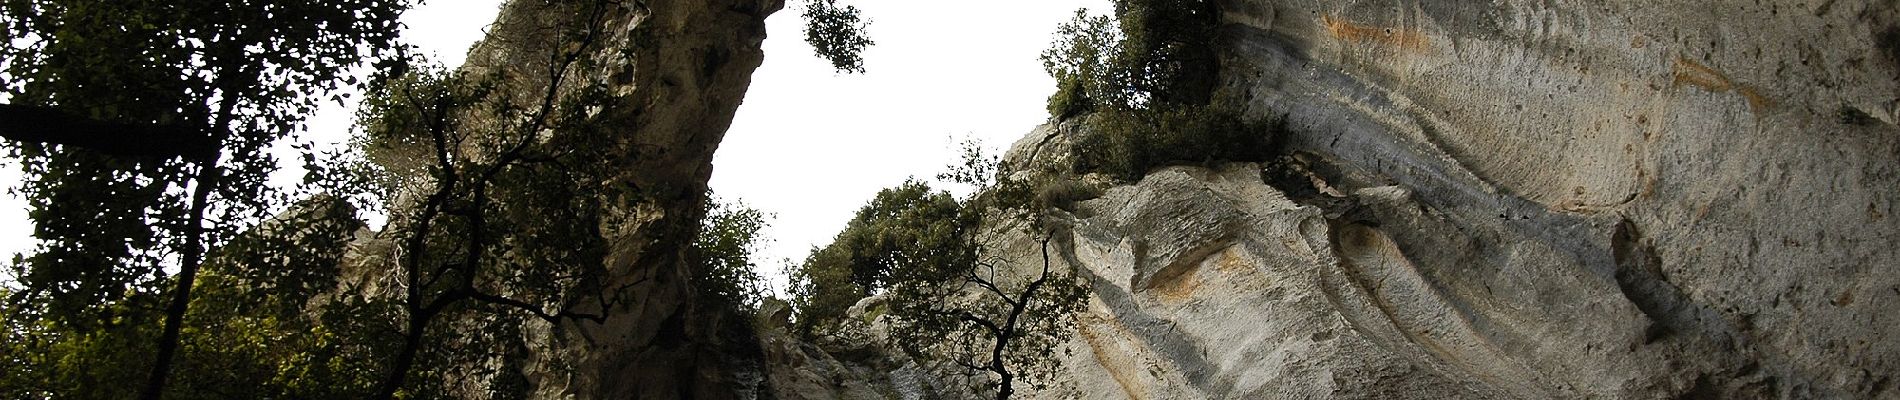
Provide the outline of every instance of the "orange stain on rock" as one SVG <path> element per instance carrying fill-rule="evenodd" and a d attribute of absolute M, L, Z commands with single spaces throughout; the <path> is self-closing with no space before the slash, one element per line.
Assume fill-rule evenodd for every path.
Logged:
<path fill-rule="evenodd" d="M 1678 87 L 1688 85 L 1699 87 L 1714 93 L 1721 93 L 1733 90 L 1747 102 L 1751 112 L 1759 114 L 1776 105 L 1773 101 L 1752 87 L 1735 83 L 1723 73 L 1707 66 L 1686 58 L 1678 57 L 1674 66 L 1674 85 Z"/>
<path fill-rule="evenodd" d="M 1725 92 L 1731 89 L 1732 85 L 1728 77 L 1715 69 L 1706 66 L 1689 59 L 1678 57 L 1675 64 L 1674 85 L 1679 87 L 1686 84 L 1703 88 L 1712 92 Z"/>
<path fill-rule="evenodd" d="M 1124 394 L 1128 395 L 1131 400 L 1145 400 L 1147 391 L 1138 371 L 1129 370 L 1135 366 L 1144 364 L 1122 350 L 1120 345 L 1114 342 L 1112 338 L 1105 338 L 1095 331 L 1095 327 L 1103 327 L 1111 331 L 1119 331 L 1112 321 L 1106 321 L 1099 317 L 1085 316 L 1076 331 L 1090 347 L 1098 364 L 1108 371 L 1110 376 L 1122 389 Z M 1110 332 L 1110 334 L 1119 333 L 1126 336 L 1128 332 Z"/>
<path fill-rule="evenodd" d="M 1425 49 L 1429 44 L 1429 38 L 1422 33 L 1412 29 L 1402 28 L 1382 27 L 1356 24 L 1331 16 L 1321 16 L 1321 22 L 1332 36 L 1338 39 L 1347 41 L 1375 43 L 1410 51 L 1419 51 Z"/>
<path fill-rule="evenodd" d="M 1153 288 L 1162 299 L 1171 302 L 1180 302 L 1190 299 L 1201 284 L 1197 276 L 1198 268 L 1191 268 L 1164 282 L 1156 282 Z"/>
<path fill-rule="evenodd" d="M 1738 88 L 1738 93 L 1744 97 L 1748 102 L 1752 112 L 1759 114 L 1774 106 L 1774 102 L 1770 99 L 1760 94 L 1754 89 L 1745 85 Z"/>

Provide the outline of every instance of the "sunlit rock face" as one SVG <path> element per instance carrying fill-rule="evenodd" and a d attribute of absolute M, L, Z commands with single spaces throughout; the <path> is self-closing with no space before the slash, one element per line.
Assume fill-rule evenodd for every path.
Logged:
<path fill-rule="evenodd" d="M 1096 290 L 1067 363 L 1073 389 L 1086 398 L 1878 398 L 1900 396 L 1900 322 L 1892 311 L 1900 305 L 1900 222 L 1893 218 L 1900 164 L 1900 5 L 1890 2 L 1816 1 L 1718 2 L 1367 2 L 1223 0 L 1225 22 L 1220 96 L 1255 115 L 1283 117 L 1291 130 L 1276 139 L 1286 157 L 1269 166 L 1170 167 L 1079 206 L 1062 257 L 1091 281 Z M 1043 129 L 1017 145 L 1016 162 L 1061 154 L 1061 130 Z"/>
<path fill-rule="evenodd" d="M 1385 238 L 1343 226 L 1338 230 L 1355 234 L 1345 246 L 1337 246 L 1323 208 L 1300 205 L 1264 183 L 1257 164 L 1231 164 L 1218 169 L 1175 167 L 1155 171 L 1138 184 L 1111 189 L 1104 197 L 1081 205 L 1065 259 L 1093 284 L 1096 294 L 1081 321 L 1069 366 L 1077 382 L 1072 388 L 1086 398 L 1266 398 L 1375 397 L 1388 393 L 1439 399 L 1472 394 L 1501 394 L 1498 389 L 1470 386 L 1467 371 L 1431 364 L 1423 349 L 1409 347 L 1402 328 L 1437 329 L 1447 336 L 1468 328 L 1442 318 L 1453 311 L 1436 302 L 1432 292 Z M 1369 190 L 1367 196 L 1403 196 L 1402 189 L 1386 187 Z M 1446 336 L 1435 348 L 1470 346 Z M 1402 305 L 1380 299 L 1375 291 L 1388 293 Z M 1357 284 L 1364 280 L 1382 283 L 1374 289 Z"/>
<path fill-rule="evenodd" d="M 1572 384 L 1564 388 L 1539 387 L 1549 376 L 1524 360 L 1535 352 L 1566 353 L 1565 363 L 1595 362 L 1591 385 L 1617 385 L 1654 378 L 1641 370 L 1643 361 L 1664 361 L 1662 354 L 1640 355 L 1650 322 L 1639 307 L 1620 295 L 1617 283 L 1594 279 L 1589 271 L 1562 272 L 1564 268 L 1586 268 L 1564 249 L 1510 237 L 1464 237 L 1455 217 L 1433 211 L 1402 184 L 1350 188 L 1326 183 L 1297 200 L 1268 184 L 1257 164 L 1230 164 L 1212 168 L 1185 166 L 1157 170 L 1135 185 L 1118 187 L 1079 206 L 1064 246 L 1064 261 L 1092 283 L 1095 294 L 1071 345 L 1069 393 L 1051 392 L 1045 398 L 1077 393 L 1086 398 L 1522 398 L 1546 396 L 1633 395 L 1637 393 L 1585 391 Z M 1470 274 L 1487 246 L 1504 246 L 1515 275 L 1487 276 L 1449 275 L 1442 268 Z M 1444 237 L 1429 250 L 1414 250 L 1403 242 L 1420 237 Z M 1447 277 L 1478 280 L 1478 284 L 1450 283 Z"/>
<path fill-rule="evenodd" d="M 1274 163 L 1166 167 L 1056 216 L 1055 262 L 1090 282 L 1094 293 L 1062 360 L 1067 372 L 1054 388 L 1025 398 L 1879 398 L 1900 396 L 1900 320 L 1899 220 L 1893 214 L 1900 176 L 1900 4 L 1848 1 L 1583 2 L 1515 1 L 1369 2 L 1225 0 L 1219 100 L 1288 122 Z M 930 398 L 936 384 L 877 354 L 842 356 L 785 335 L 766 334 L 756 355 L 717 340 L 722 317 L 692 304 L 683 259 L 715 149 L 762 56 L 763 18 L 783 6 L 776 0 L 649 0 L 623 3 L 608 11 L 610 48 L 631 52 L 591 68 L 584 78 L 613 82 L 624 105 L 603 112 L 625 128 L 625 182 L 659 191 L 618 206 L 634 222 L 602 231 L 616 245 L 605 264 L 616 283 L 643 282 L 601 323 L 538 326 L 532 378 L 540 398 Z M 471 58 L 471 69 L 510 69 L 529 87 L 544 62 L 514 51 L 554 41 L 532 28 L 572 17 L 517 0 Z M 1016 146 L 1009 165 L 1051 164 L 1066 153 L 1068 130 L 1045 126 Z M 1021 233 L 992 252 L 1039 261 L 1033 237 Z"/>

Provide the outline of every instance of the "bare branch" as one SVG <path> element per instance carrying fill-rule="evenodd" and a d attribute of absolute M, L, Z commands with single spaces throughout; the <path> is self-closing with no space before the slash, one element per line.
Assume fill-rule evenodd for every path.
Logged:
<path fill-rule="evenodd" d="M 502 296 L 485 293 L 471 289 L 469 291 L 471 298 L 492 304 L 515 308 L 529 313 L 550 323 L 557 323 L 562 319 L 579 319 L 592 321 L 597 323 L 604 322 L 605 317 L 601 315 L 566 311 L 550 313 L 537 306 L 527 302 Z"/>
<path fill-rule="evenodd" d="M 988 280 L 978 276 L 973 273 L 965 279 L 970 282 L 974 283 L 999 297 L 1007 304 L 1014 306 L 1018 304 L 1017 300 L 1012 298 L 1003 290 Z"/>
<path fill-rule="evenodd" d="M 993 335 L 1000 338 L 1005 332 L 1003 328 L 991 321 L 964 310 L 957 310 L 954 314 L 959 320 L 972 323 L 984 328 Z"/>

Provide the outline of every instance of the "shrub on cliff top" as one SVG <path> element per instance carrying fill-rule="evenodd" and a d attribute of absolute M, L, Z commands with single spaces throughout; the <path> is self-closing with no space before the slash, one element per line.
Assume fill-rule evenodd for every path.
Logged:
<path fill-rule="evenodd" d="M 1056 42 L 1040 56 L 1046 72 L 1058 81 L 1058 90 L 1049 100 L 1049 111 L 1059 119 L 1093 111 L 1133 110 L 1166 105 L 1206 105 L 1209 101 L 1218 65 L 1212 52 L 1219 15 L 1212 3 L 1206 0 L 1116 0 L 1114 16 L 1090 16 L 1086 10 L 1077 10 L 1074 20 L 1058 26 Z"/>
<path fill-rule="evenodd" d="M 1137 180 L 1157 166 L 1220 161 L 1263 161 L 1267 158 L 1271 124 L 1246 117 L 1236 109 L 1210 105 L 1217 65 L 1214 50 L 1218 10 L 1207 0 L 1117 0 L 1114 16 L 1092 16 L 1080 9 L 1073 20 L 1058 27 L 1058 39 L 1042 56 L 1046 71 L 1058 81 L 1058 91 L 1049 98 L 1049 110 L 1055 119 L 1080 119 L 1082 128 L 1072 148 L 1074 173 L 1102 172 L 1123 180 Z"/>
<path fill-rule="evenodd" d="M 1089 115 L 1083 121 L 1083 129 L 1072 148 L 1073 171 L 1077 173 L 1100 172 L 1125 181 L 1138 180 L 1150 170 L 1160 166 L 1231 161 L 1261 162 L 1269 159 L 1272 125 L 1264 121 L 1247 119 L 1228 109 L 1209 106 L 1163 106 L 1149 109 L 1100 112 Z"/>

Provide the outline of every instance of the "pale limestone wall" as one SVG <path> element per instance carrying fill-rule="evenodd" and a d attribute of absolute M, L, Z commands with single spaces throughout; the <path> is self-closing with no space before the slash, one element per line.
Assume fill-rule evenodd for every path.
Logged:
<path fill-rule="evenodd" d="M 1230 1 L 1226 18 L 1222 97 L 1254 113 L 1287 118 L 1284 152 L 1311 175 L 1267 186 L 1252 167 L 1167 168 L 1082 206 L 1069 252 L 1071 263 L 1092 275 L 1096 294 L 1069 363 L 1075 385 L 1086 398 L 1880 398 L 1900 396 L 1900 322 L 1891 310 L 1900 309 L 1900 221 L 1891 218 L 1900 180 L 1900 11 L 1893 2 L 1824 2 Z M 1061 132 L 1044 128 L 1017 146 L 1016 158 L 1061 154 Z"/>

